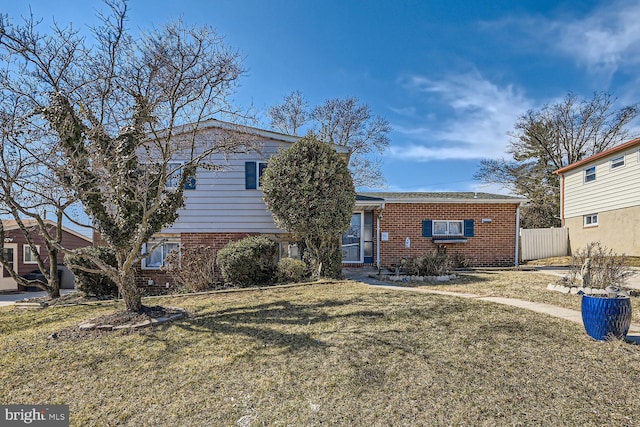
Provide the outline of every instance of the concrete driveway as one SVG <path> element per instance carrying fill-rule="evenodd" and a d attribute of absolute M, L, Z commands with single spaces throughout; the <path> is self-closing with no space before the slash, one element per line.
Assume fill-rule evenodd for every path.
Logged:
<path fill-rule="evenodd" d="M 17 301 L 25 299 L 35 298 L 42 297 L 46 297 L 47 293 L 43 291 L 38 291 L 36 292 L 23 292 L 7 294 L 0 294 L 0 307 L 13 305 Z M 77 291 L 74 289 L 60 289 L 61 295 L 65 295 Z"/>

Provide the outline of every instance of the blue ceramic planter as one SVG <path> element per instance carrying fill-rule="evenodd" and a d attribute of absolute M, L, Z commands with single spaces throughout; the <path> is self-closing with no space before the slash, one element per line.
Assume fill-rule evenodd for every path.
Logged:
<path fill-rule="evenodd" d="M 593 338 L 597 340 L 605 340 L 609 337 L 614 337 L 622 339 L 626 337 L 631 323 L 631 315 L 632 311 L 630 297 L 623 297 L 611 298 L 582 295 L 582 317 L 584 326 L 587 333 Z"/>

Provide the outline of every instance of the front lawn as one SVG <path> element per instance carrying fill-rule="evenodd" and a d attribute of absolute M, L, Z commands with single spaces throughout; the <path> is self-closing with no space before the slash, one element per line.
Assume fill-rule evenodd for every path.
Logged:
<path fill-rule="evenodd" d="M 637 403 L 637 385 L 640 381 L 640 347 L 617 341 L 602 343 L 591 340 L 580 325 L 515 308 L 475 300 L 378 289 L 350 281 L 293 288 L 198 296 L 155 299 L 146 303 L 184 307 L 192 317 L 155 329 L 46 338 L 52 333 L 113 310 L 110 306 L 53 307 L 40 311 L 0 310 L 0 402 L 22 404 L 69 403 L 72 425 L 198 426 L 211 425 L 371 425 L 640 425 L 640 407 Z"/>
<path fill-rule="evenodd" d="M 549 283 L 560 283 L 560 277 L 539 272 L 517 271 L 486 271 L 484 272 L 462 273 L 459 278 L 446 284 L 430 285 L 424 285 L 417 283 L 411 285 L 429 289 L 442 290 L 456 292 L 477 294 L 483 296 L 491 296 L 513 298 L 548 304 L 580 311 L 581 307 L 581 296 L 573 294 L 565 294 L 555 291 L 546 290 Z M 632 307 L 632 320 L 640 323 L 640 297 L 631 297 Z"/>

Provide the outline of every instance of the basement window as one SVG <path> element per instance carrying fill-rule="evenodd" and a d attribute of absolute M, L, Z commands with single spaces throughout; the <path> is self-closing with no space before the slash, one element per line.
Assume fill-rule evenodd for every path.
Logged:
<path fill-rule="evenodd" d="M 178 240 L 169 240 L 160 244 L 156 241 L 151 241 L 144 246 L 143 251 L 145 254 L 151 251 L 142 261 L 142 269 L 160 269 L 165 266 L 165 262 L 168 255 L 173 251 L 180 252 Z"/>
<path fill-rule="evenodd" d="M 590 215 L 586 215 L 583 217 L 584 223 L 584 227 L 594 227 L 598 225 L 598 214 L 588 214 Z"/>

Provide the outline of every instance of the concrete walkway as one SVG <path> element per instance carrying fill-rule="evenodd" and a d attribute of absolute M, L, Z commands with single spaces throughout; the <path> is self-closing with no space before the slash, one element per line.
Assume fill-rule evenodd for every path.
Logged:
<path fill-rule="evenodd" d="M 344 269 L 345 277 L 352 280 L 365 283 L 375 287 L 398 291 L 403 291 L 451 296 L 486 301 L 525 309 L 563 319 L 576 323 L 582 324 L 582 316 L 580 311 L 563 308 L 547 304 L 531 302 L 512 298 L 494 297 L 490 297 L 473 294 L 435 290 L 424 288 L 407 287 L 394 285 L 369 277 L 370 271 L 353 269 Z M 629 330 L 628 340 L 640 343 L 640 324 L 632 323 Z"/>

